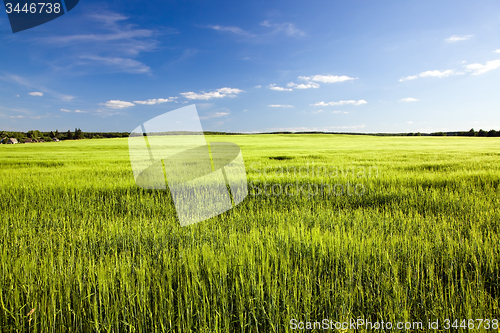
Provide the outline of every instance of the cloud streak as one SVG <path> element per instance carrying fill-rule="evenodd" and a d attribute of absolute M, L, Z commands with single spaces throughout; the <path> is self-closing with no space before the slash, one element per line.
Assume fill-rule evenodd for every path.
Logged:
<path fill-rule="evenodd" d="M 231 33 L 238 36 L 245 37 L 255 40 L 260 41 L 279 35 L 285 35 L 289 37 L 302 37 L 306 36 L 305 32 L 295 26 L 295 24 L 287 22 L 283 23 L 277 23 L 267 20 L 260 23 L 260 27 L 265 27 L 267 31 L 259 34 L 250 32 L 236 26 L 208 25 L 207 28 L 220 32 Z"/>
<path fill-rule="evenodd" d="M 291 91 L 295 89 L 315 89 L 320 88 L 320 83 L 338 83 L 352 80 L 357 79 L 344 75 L 340 76 L 334 75 L 314 75 L 312 76 L 299 76 L 298 79 L 306 82 L 300 83 L 290 82 L 286 85 L 288 88 L 281 87 L 274 84 L 269 85 L 269 89 L 279 91 Z"/>
<path fill-rule="evenodd" d="M 75 97 L 70 95 L 62 94 L 51 89 L 45 87 L 41 85 L 34 83 L 30 80 L 20 76 L 11 74 L 5 74 L 4 76 L 0 75 L 0 80 L 8 82 L 15 83 L 30 89 L 34 89 L 37 90 L 31 93 L 41 94 L 46 93 L 64 101 L 70 101 Z M 42 96 L 40 95 L 31 95 L 34 96 Z"/>
<path fill-rule="evenodd" d="M 206 119 L 217 118 L 224 117 L 230 115 L 230 112 L 216 112 L 214 114 L 202 117 L 199 118 L 202 119 Z"/>
<path fill-rule="evenodd" d="M 335 83 L 348 81 L 356 79 L 351 77 L 343 75 L 344 76 L 328 75 L 315 75 L 309 77 L 303 76 L 299 76 L 299 79 L 310 81 L 325 83 Z"/>
<path fill-rule="evenodd" d="M 400 79 L 399 78 L 399 82 L 403 82 L 413 80 L 420 78 L 432 77 L 441 78 L 450 76 L 464 74 L 461 72 L 456 72 L 456 70 L 452 69 L 448 70 L 442 70 L 444 71 L 437 70 L 433 70 L 422 72 L 416 75 L 407 76 Z"/>
<path fill-rule="evenodd" d="M 123 109 L 134 106 L 135 104 L 130 102 L 117 100 L 111 100 L 101 104 L 102 105 L 106 106 L 107 108 L 116 109 Z"/>
<path fill-rule="evenodd" d="M 484 64 L 476 63 L 465 65 L 465 71 L 458 71 L 454 69 L 444 70 L 434 70 L 422 72 L 418 74 L 405 77 L 399 79 L 399 82 L 403 82 L 413 80 L 420 78 L 434 77 L 435 78 L 442 78 L 457 75 L 462 75 L 467 73 L 471 73 L 471 75 L 480 75 L 496 69 L 500 67 L 500 59 L 488 61 Z"/>
<path fill-rule="evenodd" d="M 367 101 L 363 100 L 357 100 L 359 101 L 351 100 L 340 100 L 342 101 L 334 102 L 330 102 L 326 103 L 322 101 L 314 104 L 310 104 L 313 106 L 330 106 L 349 105 L 356 105 L 356 106 L 360 105 L 367 104 Z"/>
<path fill-rule="evenodd" d="M 269 28 L 273 29 L 272 34 L 283 33 L 291 37 L 302 37 L 306 35 L 303 31 L 299 29 L 292 23 L 273 23 L 270 21 L 264 21 L 259 25 Z"/>
<path fill-rule="evenodd" d="M 181 93 L 182 96 L 188 99 L 197 100 L 209 100 L 215 98 L 234 97 L 238 94 L 244 91 L 236 88 L 232 88 L 224 87 L 211 92 L 206 92 L 202 91 L 201 93 L 189 92 Z"/>
<path fill-rule="evenodd" d="M 123 72 L 131 74 L 142 74 L 150 72 L 150 68 L 146 65 L 138 61 L 133 59 L 141 53 L 154 51 L 157 48 L 158 42 L 155 38 L 157 34 L 154 30 L 137 28 L 132 24 L 127 24 L 128 17 L 117 13 L 107 11 L 100 14 L 85 16 L 91 21 L 87 23 L 89 33 L 83 34 L 70 34 L 40 38 L 36 40 L 46 45 L 54 47 L 64 48 L 64 63 L 68 63 L 68 58 L 74 61 L 67 66 L 59 69 L 68 71 L 76 67 L 84 68 L 89 71 L 89 63 L 99 66 L 101 70 L 108 67 L 112 72 Z M 55 68 L 59 65 L 54 64 Z"/>
<path fill-rule="evenodd" d="M 270 90 L 281 91 L 293 91 L 293 89 L 291 88 L 287 88 L 276 86 L 276 84 L 273 84 L 269 85 L 269 87 Z"/>
<path fill-rule="evenodd" d="M 472 35 L 465 35 L 461 36 L 457 35 L 454 35 L 446 39 L 444 40 L 449 43 L 453 43 L 461 41 L 465 41 L 471 39 L 474 35 L 470 34 Z"/>
<path fill-rule="evenodd" d="M 409 98 L 403 98 L 399 101 L 402 102 L 415 102 L 419 100 L 415 98 L 407 97 Z"/>
<path fill-rule="evenodd" d="M 143 101 L 134 101 L 135 104 L 148 105 L 154 105 L 169 102 L 171 102 L 178 98 L 176 97 L 170 97 L 166 99 L 161 98 L 157 99 L 150 99 Z"/>
<path fill-rule="evenodd" d="M 471 64 L 466 66 L 466 70 L 472 74 L 473 75 L 478 75 L 483 74 L 492 70 L 496 69 L 500 67 L 500 59 L 496 60 L 488 61 L 484 64 L 485 65 L 478 63 Z"/>
<path fill-rule="evenodd" d="M 85 59 L 94 61 L 95 63 L 103 65 L 108 67 L 115 71 L 119 72 L 123 72 L 133 74 L 139 74 L 150 73 L 150 68 L 144 64 L 136 60 L 128 58 L 112 57 L 104 57 L 92 55 L 88 55 L 86 56 L 80 56 L 81 59 Z"/>
<path fill-rule="evenodd" d="M 256 37 L 256 35 L 248 32 L 238 27 L 230 26 L 210 25 L 209 24 L 208 28 L 218 31 L 234 33 L 233 34 L 244 36 L 247 37 Z"/>

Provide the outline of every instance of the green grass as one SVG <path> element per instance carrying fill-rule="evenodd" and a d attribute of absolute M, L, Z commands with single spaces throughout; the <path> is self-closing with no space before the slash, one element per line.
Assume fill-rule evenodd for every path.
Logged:
<path fill-rule="evenodd" d="M 126 139 L 110 139 L 24 145 L 0 146 L 0 332 L 150 332 L 154 331 L 193 332 L 289 332 L 291 319 L 302 321 L 365 319 L 373 321 L 422 321 L 426 325 L 429 320 L 500 318 L 500 138 L 422 137 L 383 137 L 328 135 L 245 135 L 208 137 L 209 141 L 231 141 L 241 146 L 251 187 L 249 196 L 237 207 L 217 217 L 181 229 L 168 192 L 141 189 L 135 186 L 129 161 Z M 348 183 L 363 186 L 364 195 L 315 191 L 316 186 Z M 301 186 L 305 190 L 287 195 L 268 194 L 272 184 L 275 191 L 288 183 Z M 267 194 L 255 195 L 267 185 Z"/>

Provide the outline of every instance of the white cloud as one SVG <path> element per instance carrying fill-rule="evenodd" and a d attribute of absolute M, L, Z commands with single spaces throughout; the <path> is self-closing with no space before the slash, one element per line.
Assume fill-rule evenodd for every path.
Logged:
<path fill-rule="evenodd" d="M 498 49 L 493 52 L 497 53 L 500 53 L 500 49 Z"/>
<path fill-rule="evenodd" d="M 213 116 L 215 117 L 219 117 L 226 116 L 230 114 L 229 112 L 216 112 Z"/>
<path fill-rule="evenodd" d="M 213 98 L 234 97 L 238 94 L 244 91 L 236 88 L 230 88 L 224 87 L 212 92 L 200 92 L 202 93 L 189 92 L 181 93 L 181 95 L 188 99 L 201 100 L 209 100 Z"/>
<path fill-rule="evenodd" d="M 256 88 L 261 88 L 262 86 L 261 85 L 257 85 L 257 86 L 254 87 Z"/>
<path fill-rule="evenodd" d="M 303 31 L 299 29 L 292 23 L 272 23 L 269 21 L 262 21 L 261 26 L 267 27 L 273 29 L 272 33 L 275 34 L 275 33 L 284 32 L 287 36 L 296 37 L 294 36 L 302 37 L 306 35 Z"/>
<path fill-rule="evenodd" d="M 472 72 L 472 75 L 478 75 L 483 74 L 489 71 L 496 69 L 500 67 L 500 59 L 497 60 L 489 61 L 484 64 L 485 65 L 477 63 L 468 65 L 467 64 L 466 69 L 467 71 Z"/>
<path fill-rule="evenodd" d="M 88 16 L 91 20 L 99 22 L 97 25 L 93 21 L 90 26 L 98 28 L 104 28 L 105 33 L 94 33 L 71 35 L 66 35 L 50 37 L 39 39 L 44 43 L 67 47 L 71 44 L 75 47 L 86 52 L 97 47 L 101 51 L 106 50 L 114 53 L 118 52 L 130 55 L 137 55 L 141 52 L 145 52 L 154 50 L 157 44 L 156 40 L 152 39 L 155 33 L 153 30 L 145 29 L 135 29 L 134 25 L 121 22 L 127 20 L 128 17 L 112 12 L 106 12 Z M 162 33 L 176 33 L 167 29 Z"/>
<path fill-rule="evenodd" d="M 75 110 L 75 113 L 89 113 L 87 111 Z"/>
<path fill-rule="evenodd" d="M 408 76 L 400 79 L 399 82 L 402 82 L 416 79 L 420 76 L 417 75 L 411 75 L 413 76 Z"/>
<path fill-rule="evenodd" d="M 10 116 L 10 118 L 25 118 L 25 116 L 24 116 L 18 115 L 20 116 Z"/>
<path fill-rule="evenodd" d="M 449 43 L 453 43 L 455 42 L 468 40 L 474 36 L 475 35 L 465 35 L 461 36 L 455 35 L 450 37 L 444 40 Z"/>
<path fill-rule="evenodd" d="M 293 82 L 291 82 L 287 84 L 288 87 L 292 87 L 296 89 L 307 89 L 314 88 L 318 88 L 321 86 L 318 84 L 313 82 L 309 82 L 304 84 L 297 84 Z"/>
<path fill-rule="evenodd" d="M 229 32 L 239 35 L 250 37 L 254 37 L 257 36 L 253 34 L 243 30 L 241 28 L 233 26 L 227 26 L 213 25 L 209 25 L 208 28 L 213 29 L 218 31 L 222 31 Z"/>
<path fill-rule="evenodd" d="M 201 119 L 207 119 L 223 117 L 230 115 L 230 112 L 216 112 L 214 114 L 202 117 L 199 118 Z"/>
<path fill-rule="evenodd" d="M 406 123 L 411 124 L 413 123 L 413 121 L 409 121 Z"/>
<path fill-rule="evenodd" d="M 294 89 L 288 88 L 287 88 L 276 86 L 276 84 L 271 84 L 269 87 L 269 89 L 277 91 L 291 91 Z"/>
<path fill-rule="evenodd" d="M 124 72 L 132 74 L 142 74 L 150 72 L 150 68 L 144 64 L 136 60 L 128 58 L 114 57 L 89 56 L 80 56 L 81 59 L 87 59 L 108 66 L 113 69 L 117 71 Z"/>
<path fill-rule="evenodd" d="M 67 113 L 72 112 L 70 110 L 66 109 L 60 109 L 60 111 L 65 112 L 69 112 Z"/>
<path fill-rule="evenodd" d="M 238 94 L 242 92 L 242 90 L 235 88 L 231 88 L 225 87 L 217 90 L 217 92 L 228 95 L 231 94 Z"/>
<path fill-rule="evenodd" d="M 347 81 L 356 79 L 347 76 L 325 75 L 316 75 L 312 76 L 300 76 L 297 78 L 307 82 L 301 83 L 289 82 L 287 85 L 288 88 L 280 87 L 272 83 L 269 87 L 270 89 L 280 91 L 291 91 L 294 89 L 309 89 L 313 88 L 316 89 L 320 87 L 320 84 L 317 82 L 324 83 L 334 83 Z"/>
<path fill-rule="evenodd" d="M 326 83 L 334 83 L 347 81 L 356 79 L 346 76 L 326 75 L 316 75 L 308 77 L 303 76 L 299 76 L 299 80 L 300 79 L 308 81 L 312 81 Z"/>
<path fill-rule="evenodd" d="M 272 104 L 270 105 L 269 106 L 269 107 L 278 108 L 294 108 L 294 106 L 292 105 L 286 105 L 276 104 Z"/>
<path fill-rule="evenodd" d="M 43 96 L 43 93 L 41 92 L 30 92 L 29 95 L 34 96 Z"/>
<path fill-rule="evenodd" d="M 409 98 L 403 98 L 399 101 L 402 102 L 415 102 L 419 100 L 415 98 L 407 97 Z"/>
<path fill-rule="evenodd" d="M 325 111 L 323 110 L 319 110 L 315 111 L 312 111 L 313 114 L 323 113 Z"/>
<path fill-rule="evenodd" d="M 440 78 L 449 76 L 455 74 L 455 70 L 444 70 L 446 71 L 432 70 L 434 71 L 429 71 L 423 72 L 418 75 L 421 77 L 436 77 Z"/>
<path fill-rule="evenodd" d="M 80 18 L 86 27 L 84 34 L 73 34 L 63 33 L 47 37 L 36 38 L 35 42 L 54 48 L 60 48 L 65 50 L 57 57 L 52 59 L 52 67 L 60 72 L 82 74 L 86 74 L 90 72 L 120 72 L 136 74 L 148 73 L 152 70 L 146 65 L 134 58 L 145 52 L 156 51 L 159 41 L 155 38 L 161 34 L 154 30 L 138 28 L 136 24 L 131 24 L 126 16 L 108 11 L 104 9 L 99 14 L 85 15 Z M 161 35 L 177 33 L 174 29 L 162 28 Z"/>
<path fill-rule="evenodd" d="M 299 29 L 292 23 L 273 23 L 270 21 L 263 21 L 260 25 L 267 28 L 272 29 L 266 33 L 257 34 L 246 31 L 236 26 L 207 25 L 207 28 L 215 30 L 221 32 L 226 32 L 234 34 L 239 36 L 262 40 L 275 36 L 279 34 L 284 34 L 290 37 L 302 37 L 306 35 L 303 31 Z M 243 59 L 248 61 L 249 57 L 244 57 Z"/>
<path fill-rule="evenodd" d="M 161 98 L 157 99 L 149 99 L 145 101 L 134 101 L 135 104 L 148 105 L 152 105 L 164 103 L 173 101 L 177 98 L 175 97 L 170 97 L 166 99 Z"/>
<path fill-rule="evenodd" d="M 446 70 L 442 71 L 438 70 L 434 70 L 422 72 L 416 75 L 408 76 L 400 79 L 399 82 L 402 82 L 416 79 L 420 77 L 424 78 L 425 77 L 435 77 L 440 78 L 447 77 L 453 75 L 455 75 L 464 74 L 460 72 L 457 72 L 453 69 L 450 70 Z"/>
<path fill-rule="evenodd" d="M 109 108 L 114 109 L 121 109 L 131 107 L 135 105 L 134 103 L 124 101 L 116 100 L 111 100 L 101 104 Z"/>
<path fill-rule="evenodd" d="M 329 106 L 348 105 L 360 105 L 367 104 L 367 101 L 363 100 L 357 100 L 359 101 L 351 100 L 342 100 L 338 102 L 330 102 L 326 103 L 322 101 L 314 104 L 310 104 L 313 106 Z"/>

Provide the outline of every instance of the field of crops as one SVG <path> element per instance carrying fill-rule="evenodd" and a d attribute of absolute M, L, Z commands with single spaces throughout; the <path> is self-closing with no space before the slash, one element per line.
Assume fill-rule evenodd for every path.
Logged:
<path fill-rule="evenodd" d="M 130 165 L 126 138 L 0 146 L 0 332 L 125 332 L 171 331 L 176 332 L 292 332 L 290 321 L 353 320 L 427 322 L 446 319 L 500 318 L 500 138 L 456 137 L 390 137 L 319 135 L 252 135 L 207 137 L 209 141 L 230 141 L 241 146 L 249 183 L 249 196 L 235 208 L 216 217 L 187 227 L 180 227 L 169 192 L 137 188 Z"/>

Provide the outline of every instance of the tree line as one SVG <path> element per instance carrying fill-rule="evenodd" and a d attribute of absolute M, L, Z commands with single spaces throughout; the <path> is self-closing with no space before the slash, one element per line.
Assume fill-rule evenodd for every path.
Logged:
<path fill-rule="evenodd" d="M 80 128 L 76 128 L 73 132 L 69 130 L 65 132 L 54 131 L 46 132 L 35 130 L 31 130 L 27 132 L 18 132 L 0 131 L 0 143 L 6 143 L 9 138 L 15 138 L 19 143 L 24 143 L 28 138 L 35 142 L 50 142 L 55 138 L 59 140 L 73 140 L 90 139 L 127 137 L 131 134 L 128 132 L 83 132 Z M 468 131 L 444 132 L 422 133 L 361 133 L 317 132 L 284 132 L 262 133 L 255 134 L 337 134 L 360 135 L 393 136 L 457 136 L 480 137 L 500 137 L 500 131 L 492 130 L 486 131 L 482 129 L 476 132 L 473 128 Z M 204 134 L 211 135 L 236 135 L 244 133 L 211 132 L 204 132 Z"/>
<path fill-rule="evenodd" d="M 367 133 L 345 132 L 284 132 L 258 133 L 254 134 L 332 134 L 355 135 L 361 135 L 384 136 L 457 136 L 480 137 L 500 137 L 500 132 L 493 129 L 488 131 L 483 130 L 475 131 L 473 128 L 468 131 L 439 132 L 427 133 L 414 132 L 406 133 Z M 240 134 L 238 133 L 223 133 L 213 132 L 213 134 Z"/>
<path fill-rule="evenodd" d="M 28 139 L 30 139 L 36 142 L 46 142 L 53 141 L 53 139 L 64 140 L 98 139 L 101 138 L 112 138 L 129 137 L 129 132 L 83 132 L 80 128 L 76 128 L 73 132 L 69 130 L 65 132 L 59 132 L 58 130 L 46 132 L 35 130 L 31 130 L 27 132 L 0 131 L 0 142 L 4 143 L 10 138 L 15 138 L 18 142 L 23 143 Z"/>

